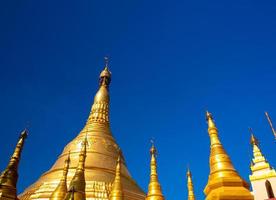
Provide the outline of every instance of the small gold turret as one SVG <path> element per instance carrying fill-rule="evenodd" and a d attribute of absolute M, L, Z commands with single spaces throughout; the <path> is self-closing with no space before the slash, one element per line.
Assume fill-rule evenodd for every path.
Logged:
<path fill-rule="evenodd" d="M 157 171 L 156 154 L 156 149 L 152 141 L 152 146 L 150 150 L 151 158 L 151 162 L 150 166 L 151 170 L 150 175 L 150 182 L 148 186 L 148 193 L 146 199 L 147 200 L 163 200 L 165 199 L 162 193 L 161 187 L 159 182 L 158 179 Z"/>
<path fill-rule="evenodd" d="M 230 158 L 225 151 L 219 139 L 218 134 L 218 130 L 214 122 L 211 114 L 207 110 L 206 114 L 206 118 L 208 125 L 208 131 L 211 143 L 210 150 L 211 150 L 210 159 L 210 172 L 208 182 L 205 188 L 204 192 L 206 196 L 206 200 L 224 200 L 229 199 L 242 200 L 244 199 L 249 200 L 253 200 L 253 197 L 250 192 L 248 184 L 240 177 L 238 173 L 233 166 L 232 162 L 231 162 Z"/>
<path fill-rule="evenodd" d="M 120 151 L 118 158 L 116 168 L 116 172 L 113 184 L 112 183 L 112 188 L 109 198 L 111 200 L 121 200 L 125 199 L 123 197 L 123 190 L 121 180 L 121 153 Z"/>
<path fill-rule="evenodd" d="M 254 181 L 264 179 L 268 179 L 274 177 L 276 177 L 276 171 L 272 168 L 263 155 L 259 147 L 259 143 L 255 136 L 254 135 L 252 130 L 250 127 L 251 136 L 250 141 L 252 145 L 253 149 L 253 158 L 251 162 L 252 163 L 251 166 L 252 175 L 249 176 L 251 182 Z"/>
<path fill-rule="evenodd" d="M 67 176 L 70 163 L 70 151 L 67 158 L 65 161 L 63 172 L 63 175 L 58 185 L 52 194 L 50 198 L 50 200 L 64 200 L 65 197 L 68 191 L 67 188 Z"/>
<path fill-rule="evenodd" d="M 105 66 L 104 70 L 100 73 L 99 84 L 99 89 L 94 98 L 94 103 L 91 110 L 90 115 L 87 121 L 88 125 L 93 123 L 94 122 L 102 123 L 105 124 L 109 125 L 109 103 L 110 99 L 109 94 L 109 87 L 111 80 L 111 73 L 108 68 L 108 58 L 105 57 Z"/>
<path fill-rule="evenodd" d="M 192 179 L 192 175 L 189 168 L 188 167 L 187 174 L 187 180 L 188 196 L 188 200 L 195 200 L 194 190 L 193 185 Z"/>
<path fill-rule="evenodd" d="M 12 156 L 6 169 L 4 170 L 0 176 L 0 199 L 17 199 L 17 188 L 18 172 L 18 168 L 22 150 L 24 145 L 25 140 L 27 136 L 27 130 L 25 129 L 21 134 L 19 140 L 17 144 L 14 152 Z"/>
<path fill-rule="evenodd" d="M 79 155 L 79 162 L 75 173 L 70 183 L 69 190 L 66 195 L 65 200 L 73 199 L 76 200 L 84 200 L 86 199 L 85 190 L 86 185 L 85 178 L 85 168 L 86 150 L 88 141 L 87 140 L 87 135 L 82 143 L 82 147 L 81 151 Z"/>

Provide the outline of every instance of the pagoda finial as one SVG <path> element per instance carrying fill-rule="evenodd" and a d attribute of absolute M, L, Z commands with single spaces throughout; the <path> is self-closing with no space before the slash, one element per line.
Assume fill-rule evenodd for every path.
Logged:
<path fill-rule="evenodd" d="M 109 58 L 105 57 L 105 66 L 103 70 L 100 74 L 99 81 L 99 88 L 94 98 L 94 102 L 92 106 L 90 114 L 87 121 L 87 125 L 89 126 L 93 124 L 95 127 L 95 124 L 105 124 L 108 129 L 109 127 L 109 104 L 110 100 L 109 91 L 109 86 L 111 82 L 111 73 L 108 68 L 108 59 Z"/>
<path fill-rule="evenodd" d="M 208 128 L 215 128 L 216 130 L 216 126 L 214 122 L 212 114 L 210 112 L 206 111 L 206 119 L 208 124 Z"/>
<path fill-rule="evenodd" d="M 209 162 L 210 166 L 210 172 L 208 182 L 205 188 L 204 192 L 206 195 L 206 200 L 217 199 L 217 200 L 226 199 L 240 199 L 238 200 L 247 199 L 254 199 L 250 193 L 248 184 L 240 177 L 238 173 L 235 169 L 228 155 L 225 151 L 219 139 L 218 134 L 218 130 L 215 124 L 213 119 L 212 114 L 207 111 L 206 114 L 206 118 L 208 125 L 208 131 L 210 139 L 210 150 L 211 150 Z M 230 192 L 226 191 L 236 191 L 236 193 Z M 242 193 L 243 197 L 240 196 Z"/>
<path fill-rule="evenodd" d="M 111 72 L 109 70 L 109 59 L 108 57 L 104 57 L 105 66 L 103 70 L 100 74 L 100 85 L 102 85 L 108 87 L 110 83 L 111 79 Z"/>
<path fill-rule="evenodd" d="M 87 140 L 87 135 L 86 135 L 82 142 L 82 148 L 79 155 L 79 161 L 75 174 L 72 179 L 70 183 L 69 190 L 66 195 L 65 200 L 69 200 L 72 196 L 73 194 L 73 198 L 76 200 L 85 200 L 85 189 L 86 185 L 85 178 L 85 164 L 87 145 L 88 141 Z"/>
<path fill-rule="evenodd" d="M 150 182 L 148 186 L 148 193 L 146 199 L 147 200 L 163 200 L 165 199 L 162 193 L 161 186 L 158 180 L 157 167 L 156 158 L 156 154 L 157 152 L 153 142 L 153 140 L 151 140 L 152 145 L 150 149 L 151 159 L 150 170 L 151 168 L 150 175 Z"/>
<path fill-rule="evenodd" d="M 193 187 L 192 176 L 191 172 L 188 166 L 187 171 L 187 180 L 188 196 L 188 200 L 195 200 L 194 189 Z"/>
<path fill-rule="evenodd" d="M 17 188 L 18 172 L 18 168 L 20 159 L 24 144 L 25 140 L 26 139 L 28 134 L 26 128 L 20 135 L 20 136 L 13 154 L 11 157 L 7 167 L 6 168 L 1 174 L 0 177 L 0 199 L 16 199 L 17 197 Z"/>
<path fill-rule="evenodd" d="M 276 132 L 273 125 L 272 121 L 268 113 L 269 112 L 265 112 L 265 114 L 271 128 L 273 134 L 276 140 Z"/>
<path fill-rule="evenodd" d="M 63 174 L 58 185 L 52 194 L 50 198 L 50 200 L 64 200 L 65 197 L 68 191 L 67 188 L 67 176 L 69 168 L 70 162 L 70 152 L 69 150 L 68 156 L 65 161 L 64 167 L 63 170 Z"/>
<path fill-rule="evenodd" d="M 117 161 L 116 170 L 114 181 L 112 185 L 112 189 L 110 195 L 109 200 L 122 200 L 124 199 L 123 194 L 123 190 L 121 180 L 121 152 L 119 149 L 119 153 Z"/>
<path fill-rule="evenodd" d="M 254 135 L 253 130 L 253 129 L 249 127 L 249 131 L 251 134 L 250 142 L 253 146 L 254 145 L 258 146 L 258 141 Z"/>

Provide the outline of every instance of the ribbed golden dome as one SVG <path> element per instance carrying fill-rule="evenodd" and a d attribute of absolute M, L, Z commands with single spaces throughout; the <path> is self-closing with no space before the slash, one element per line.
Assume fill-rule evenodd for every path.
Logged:
<path fill-rule="evenodd" d="M 68 174 L 68 184 L 71 180 L 77 167 L 83 139 L 87 136 L 87 149 L 85 166 L 86 196 L 87 199 L 95 199 L 108 200 L 109 195 L 111 190 L 111 186 L 114 179 L 119 147 L 112 135 L 109 123 L 109 94 L 108 90 L 111 79 L 111 74 L 107 68 L 101 73 L 100 80 L 100 84 L 99 89 L 95 97 L 91 111 L 86 124 L 77 137 L 67 144 L 62 153 L 49 171 L 45 173 L 32 185 L 28 188 L 19 196 L 20 200 L 31 199 L 41 199 L 49 198 L 57 186 L 62 175 L 64 162 L 70 152 L 70 156 L 71 162 Z M 132 178 L 125 164 L 124 156 L 122 157 L 121 166 L 121 179 L 124 191 L 124 200 L 141 200 L 145 198 L 145 194 L 144 193 Z"/>

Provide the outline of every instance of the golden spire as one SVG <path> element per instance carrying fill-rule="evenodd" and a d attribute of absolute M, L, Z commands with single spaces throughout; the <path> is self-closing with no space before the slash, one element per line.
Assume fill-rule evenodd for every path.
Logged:
<path fill-rule="evenodd" d="M 273 134 L 274 134 L 275 140 L 276 138 L 276 132 L 273 126 L 272 120 L 271 119 L 268 113 L 269 112 L 265 112 L 265 114 L 266 116 L 270 126 Z"/>
<path fill-rule="evenodd" d="M 259 147 L 259 143 L 255 136 L 254 135 L 252 130 L 250 127 L 251 136 L 250 141 L 252 145 L 253 149 L 253 158 L 251 163 L 251 167 L 252 175 L 249 176 L 251 182 L 252 181 L 263 179 L 267 179 L 272 177 L 276 177 L 276 171 L 272 168 L 263 155 Z"/>
<path fill-rule="evenodd" d="M 22 150 L 24 145 L 24 142 L 27 136 L 27 130 L 25 129 L 21 134 L 20 136 L 14 152 L 10 160 L 6 169 L 1 173 L 0 178 L 0 199 L 16 199 L 17 197 L 17 188 L 16 188 L 18 177 L 18 167 L 21 155 Z"/>
<path fill-rule="evenodd" d="M 159 182 L 158 179 L 157 171 L 156 154 L 156 149 L 152 140 L 152 146 L 150 150 L 151 158 L 151 162 L 150 169 L 151 167 L 150 178 L 150 182 L 148 186 L 148 193 L 146 199 L 147 200 L 163 200 L 165 199 L 162 193 L 161 187 Z"/>
<path fill-rule="evenodd" d="M 189 168 L 188 167 L 187 174 L 187 180 L 188 196 L 188 200 L 195 200 L 194 190 L 193 188 L 192 175 Z"/>
<path fill-rule="evenodd" d="M 90 175 L 86 176 L 86 197 L 89 199 L 100 200 L 104 200 L 108 198 L 111 190 L 111 185 L 115 175 L 115 170 L 117 162 L 119 145 L 117 143 L 115 139 L 112 135 L 109 119 L 109 90 L 111 78 L 111 74 L 108 68 L 108 63 L 106 58 L 106 62 L 100 75 L 100 84 L 91 109 L 89 116 L 85 125 L 76 137 L 65 146 L 62 153 L 58 157 L 53 166 L 46 172 L 34 183 L 23 192 L 19 197 L 21 199 L 33 199 L 40 200 L 49 199 L 55 189 L 57 184 L 60 180 L 60 175 L 63 173 L 64 161 L 67 156 L 69 151 L 71 151 L 71 157 L 70 157 L 72 165 L 77 165 L 73 163 L 78 163 L 78 156 L 74 156 L 79 154 L 81 150 L 80 143 L 86 135 L 89 143 L 93 144 L 87 153 L 87 158 L 85 164 L 85 173 Z M 125 198 L 128 198 L 140 200 L 144 200 L 146 195 L 143 191 L 131 176 L 127 168 L 123 155 L 121 158 L 121 166 L 122 184 L 127 186 L 124 190 L 124 194 Z M 70 182 L 72 177 L 71 177 L 70 173 L 67 181 Z"/>
<path fill-rule="evenodd" d="M 125 199 L 123 197 L 123 192 L 121 180 L 121 153 L 120 151 L 118 158 L 116 168 L 116 172 L 113 184 L 112 185 L 112 189 L 110 195 L 109 200 L 121 200 Z"/>
<path fill-rule="evenodd" d="M 72 179 L 70 183 L 69 190 L 66 195 L 65 200 L 72 199 L 72 198 L 75 200 L 85 200 L 86 197 L 85 192 L 86 183 L 85 180 L 85 163 L 86 157 L 87 139 L 87 135 L 82 142 L 82 147 L 81 151 L 79 155 L 79 161 L 75 174 Z"/>
<path fill-rule="evenodd" d="M 109 94 L 109 87 L 111 80 L 111 73 L 108 68 L 108 59 L 109 58 L 105 57 L 105 65 L 104 70 L 100 73 L 99 82 L 99 88 L 94 98 L 94 103 L 91 110 L 90 115 L 87 121 L 87 124 L 92 124 L 90 123 L 97 122 L 107 124 L 109 124 L 109 103 L 110 99 Z"/>
<path fill-rule="evenodd" d="M 204 191 L 207 200 L 214 199 L 240 199 L 238 200 L 247 199 L 254 199 L 250 193 L 248 184 L 241 178 L 233 166 L 231 161 L 229 157 L 225 151 L 219 139 L 218 134 L 218 130 L 214 122 L 212 115 L 207 110 L 206 114 L 206 118 L 208 125 L 208 131 L 211 143 L 210 148 L 211 151 L 210 156 L 210 173 L 208 181 Z"/>
<path fill-rule="evenodd" d="M 52 194 L 50 198 L 50 200 L 64 200 L 65 197 L 68 191 L 67 190 L 67 176 L 70 163 L 70 151 L 67 158 L 65 161 L 64 167 L 63 170 L 63 175 L 58 185 Z"/>

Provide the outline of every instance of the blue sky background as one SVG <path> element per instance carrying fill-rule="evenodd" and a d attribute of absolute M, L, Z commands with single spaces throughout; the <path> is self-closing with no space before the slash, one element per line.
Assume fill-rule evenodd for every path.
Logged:
<path fill-rule="evenodd" d="M 248 180 L 250 160 L 252 152 L 249 142 L 248 126 L 252 127 L 260 141 L 263 152 L 272 165 L 276 166 L 274 139 L 263 112 L 268 111 L 276 124 L 276 93 L 275 89 L 276 59 L 276 1 L 202 1 L 198 0 L 192 1 L 175 0 L 171 1 L 126 0 L 110 1 L 72 0 L 56 1 L 52 0 L 42 1 L 9 1 L 0 2 L 0 21 L 1 25 L 0 40 L 0 93 L 0 115 L 1 133 L 0 170 L 4 169 L 13 150 L 20 131 L 30 124 L 30 134 L 25 147 L 20 165 L 20 177 L 18 187 L 20 192 L 34 181 L 53 164 L 65 145 L 78 134 L 86 121 L 94 95 L 98 87 L 98 75 L 103 67 L 103 57 L 108 54 L 111 58 L 111 70 L 113 74 L 111 89 L 111 118 L 113 134 L 123 151 L 131 174 L 141 187 L 146 191 L 149 178 L 149 154 L 150 138 L 155 137 L 158 153 L 158 171 L 165 198 L 178 200 L 187 198 L 186 183 L 186 167 L 189 162 L 193 174 L 195 190 L 198 199 L 204 199 L 203 190 L 207 182 L 209 171 L 209 140 L 205 119 L 205 110 L 212 112 L 220 132 L 220 137 L 236 168 L 244 178 Z"/>

